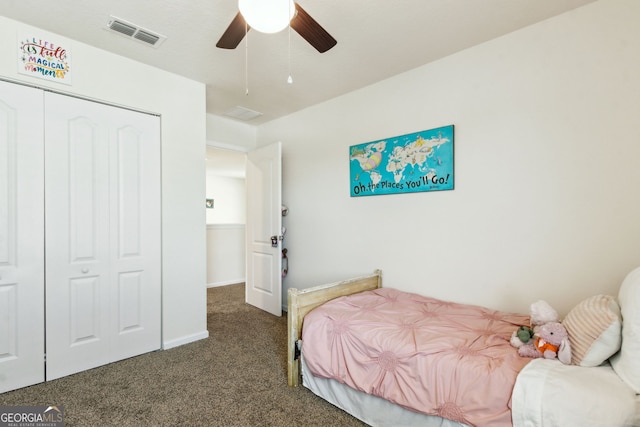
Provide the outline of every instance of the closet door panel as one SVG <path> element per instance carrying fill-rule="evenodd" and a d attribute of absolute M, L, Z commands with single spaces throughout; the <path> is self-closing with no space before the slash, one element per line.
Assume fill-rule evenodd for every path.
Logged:
<path fill-rule="evenodd" d="M 68 212 L 68 237 L 71 263 L 82 263 L 87 266 L 92 262 L 97 262 L 99 258 L 98 248 L 100 243 L 106 243 L 104 235 L 99 235 L 104 231 L 99 225 L 105 225 L 105 216 L 100 214 L 106 207 L 107 198 L 101 197 L 100 193 L 105 191 L 106 187 L 103 176 L 106 170 L 99 157 L 106 154 L 102 145 L 105 141 L 98 124 L 92 122 L 84 117 L 78 117 L 67 121 L 68 135 L 66 135 L 67 161 L 68 187 L 63 190 L 69 201 Z M 64 198 L 57 198 L 62 195 L 58 193 L 51 203 L 64 203 Z M 64 167 L 61 163 L 55 167 Z M 54 149 L 60 147 L 50 146 Z"/>
<path fill-rule="evenodd" d="M 160 209 L 160 126 L 158 117 L 54 94 L 46 94 L 46 129 L 47 287 L 47 380 L 161 348 Z"/>
<path fill-rule="evenodd" d="M 46 258 L 46 308 L 47 379 L 52 379 L 95 367 L 109 362 L 110 334 L 109 328 L 110 314 L 109 300 L 110 296 L 109 229 L 108 131 L 99 119 L 101 105 L 82 101 L 61 95 L 45 94 L 45 162 Z"/>
<path fill-rule="evenodd" d="M 0 393 L 44 381 L 44 242 L 43 127 L 42 91 L 0 81 Z"/>
<path fill-rule="evenodd" d="M 160 260 L 161 256 L 160 189 L 160 123 L 158 117 L 124 110 L 113 111 L 113 126 L 111 159 L 112 169 L 111 215 L 112 239 L 112 274 L 116 284 L 112 297 L 116 314 L 113 318 L 114 339 L 112 349 L 115 361 L 138 354 L 159 349 L 161 345 L 161 279 Z"/>

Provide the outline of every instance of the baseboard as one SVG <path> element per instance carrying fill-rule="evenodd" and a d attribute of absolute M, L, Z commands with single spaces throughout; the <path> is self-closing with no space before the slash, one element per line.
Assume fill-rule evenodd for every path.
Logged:
<path fill-rule="evenodd" d="M 176 339 L 164 342 L 163 345 L 163 349 L 166 350 L 177 347 L 197 341 L 209 338 L 209 331 L 205 329 L 205 331 Z"/>
<path fill-rule="evenodd" d="M 216 282 L 212 283 L 208 283 L 207 286 L 208 288 L 224 286 L 246 282 L 244 277 L 242 278 L 235 279 L 229 280 Z"/>

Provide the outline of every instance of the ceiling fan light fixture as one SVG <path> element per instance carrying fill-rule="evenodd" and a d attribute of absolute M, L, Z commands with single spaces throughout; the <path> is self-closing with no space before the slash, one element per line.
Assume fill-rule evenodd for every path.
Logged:
<path fill-rule="evenodd" d="M 276 33 L 281 31 L 288 27 L 290 22 L 294 15 L 296 10 L 293 0 L 238 0 L 238 6 L 241 13 L 248 25 L 252 28 L 260 32 L 267 33 Z"/>

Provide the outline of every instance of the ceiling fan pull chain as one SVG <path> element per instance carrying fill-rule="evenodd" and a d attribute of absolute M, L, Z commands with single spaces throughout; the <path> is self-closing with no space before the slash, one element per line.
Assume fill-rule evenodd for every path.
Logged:
<path fill-rule="evenodd" d="M 248 81 L 248 25 L 245 21 L 245 96 L 248 96 L 249 92 Z"/>
<path fill-rule="evenodd" d="M 291 73 L 291 21 L 290 19 L 288 26 L 288 63 L 289 73 L 287 81 L 288 84 L 293 84 L 293 79 Z M 289 16 L 292 16 L 291 9 L 291 5 L 289 2 Z"/>
<path fill-rule="evenodd" d="M 289 50 L 288 54 L 289 58 L 288 57 L 289 67 L 289 73 L 287 81 L 288 84 L 293 84 L 293 79 L 291 73 L 291 39 L 290 35 L 291 31 L 291 27 L 289 27 Z"/>

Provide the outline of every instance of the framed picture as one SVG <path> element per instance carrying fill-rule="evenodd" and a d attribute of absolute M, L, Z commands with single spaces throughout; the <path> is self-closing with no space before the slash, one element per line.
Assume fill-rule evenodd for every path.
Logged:
<path fill-rule="evenodd" d="M 213 209 L 214 207 L 214 199 L 206 199 L 206 208 L 209 209 Z"/>
<path fill-rule="evenodd" d="M 350 185 L 351 197 L 404 193 L 454 190 L 454 125 L 447 126 L 356 145 L 350 147 Z"/>

